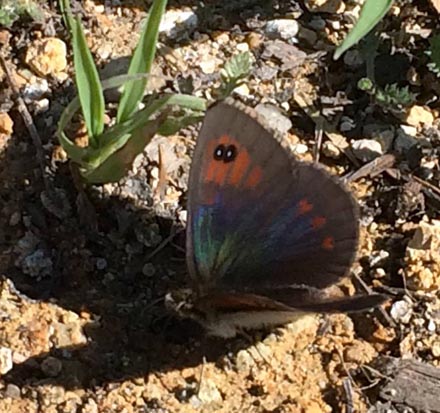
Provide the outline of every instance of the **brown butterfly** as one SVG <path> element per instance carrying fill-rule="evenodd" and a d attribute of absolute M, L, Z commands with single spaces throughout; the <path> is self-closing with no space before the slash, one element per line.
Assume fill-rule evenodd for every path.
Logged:
<path fill-rule="evenodd" d="M 167 295 L 166 303 L 183 315 L 197 320 L 207 329 L 209 334 L 224 337 L 234 337 L 239 330 L 279 325 L 292 321 L 305 312 L 347 312 L 364 310 L 381 304 L 387 297 L 377 294 L 337 298 L 327 295 L 326 288 L 336 283 L 347 274 L 356 254 L 359 234 L 359 214 L 356 202 L 339 181 L 316 165 L 301 162 L 292 157 L 279 138 L 266 128 L 255 112 L 231 100 L 226 100 L 215 104 L 208 109 L 196 146 L 191 168 L 189 185 L 187 236 L 187 263 L 191 284 L 191 289 L 175 291 Z"/>

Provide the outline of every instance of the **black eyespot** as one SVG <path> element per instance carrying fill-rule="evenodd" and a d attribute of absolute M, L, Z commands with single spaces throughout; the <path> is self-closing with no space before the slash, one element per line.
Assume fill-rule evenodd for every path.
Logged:
<path fill-rule="evenodd" d="M 224 162 L 230 162 L 234 160 L 236 158 L 237 154 L 237 148 L 233 145 L 229 145 L 226 149 L 224 155 Z"/>
<path fill-rule="evenodd" d="M 222 143 L 215 148 L 213 156 L 215 160 L 222 160 L 224 156 L 225 152 L 225 147 Z"/>

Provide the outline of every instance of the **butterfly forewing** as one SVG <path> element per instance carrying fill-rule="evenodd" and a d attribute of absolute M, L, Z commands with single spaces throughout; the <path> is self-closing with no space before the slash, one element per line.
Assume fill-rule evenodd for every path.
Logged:
<path fill-rule="evenodd" d="M 208 111 L 197 142 L 190 174 L 188 207 L 187 258 L 190 275 L 199 289 L 205 291 L 214 290 L 252 292 L 275 286 L 301 285 L 322 288 L 336 282 L 347 273 L 355 254 L 358 240 L 358 217 L 356 204 L 351 196 L 336 179 L 318 167 L 295 160 L 273 135 L 254 116 L 230 103 L 222 102 L 211 107 Z"/>

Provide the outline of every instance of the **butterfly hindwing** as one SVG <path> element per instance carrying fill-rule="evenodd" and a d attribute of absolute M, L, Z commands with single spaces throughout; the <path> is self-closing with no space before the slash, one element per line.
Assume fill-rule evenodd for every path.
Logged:
<path fill-rule="evenodd" d="M 351 196 L 338 181 L 320 168 L 294 160 L 273 135 L 253 116 L 232 104 L 221 102 L 209 109 L 202 127 L 195 150 L 190 176 L 188 209 L 187 258 L 190 275 L 200 290 L 218 289 L 250 292 L 272 285 L 282 286 L 301 285 L 322 288 L 334 283 L 346 274 L 356 252 L 358 236 L 358 214 L 356 205 Z"/>

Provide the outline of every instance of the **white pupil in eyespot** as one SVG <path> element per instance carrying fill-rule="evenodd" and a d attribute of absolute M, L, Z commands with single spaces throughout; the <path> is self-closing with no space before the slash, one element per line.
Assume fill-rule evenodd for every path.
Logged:
<path fill-rule="evenodd" d="M 216 155 L 217 157 L 221 157 L 223 154 L 223 150 L 220 148 L 219 147 L 216 151 Z"/>
<path fill-rule="evenodd" d="M 228 150 L 226 153 L 226 157 L 229 158 L 231 158 L 233 154 L 232 150 Z"/>

